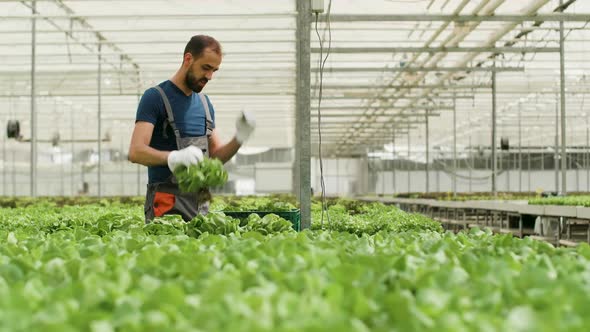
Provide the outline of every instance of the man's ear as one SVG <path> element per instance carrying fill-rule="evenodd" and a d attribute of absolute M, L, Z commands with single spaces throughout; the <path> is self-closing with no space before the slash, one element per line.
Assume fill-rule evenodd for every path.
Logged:
<path fill-rule="evenodd" d="M 191 53 L 188 52 L 184 54 L 183 62 L 184 64 L 189 66 L 192 65 L 193 57 Z"/>

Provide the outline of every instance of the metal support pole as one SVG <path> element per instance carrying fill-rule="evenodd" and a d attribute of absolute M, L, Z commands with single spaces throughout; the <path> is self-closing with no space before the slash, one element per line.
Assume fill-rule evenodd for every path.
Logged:
<path fill-rule="evenodd" d="M 469 133 L 469 158 L 471 161 L 471 165 L 469 165 L 469 192 L 473 192 L 473 188 L 472 182 L 473 184 L 473 168 L 475 168 L 475 158 L 473 155 L 473 150 L 471 146 L 471 133 Z"/>
<path fill-rule="evenodd" d="M 531 155 L 530 148 L 527 154 L 527 167 L 528 173 L 527 171 L 528 181 L 528 187 L 527 187 L 529 194 L 531 191 L 531 187 L 532 189 L 531 182 L 531 171 L 532 173 L 531 166 Z"/>
<path fill-rule="evenodd" d="M 12 177 L 11 175 L 12 181 L 12 195 L 13 197 L 16 196 L 16 168 L 15 161 L 16 157 L 15 152 L 16 149 L 14 145 L 13 145 L 11 151 L 12 149 Z"/>
<path fill-rule="evenodd" d="M 497 167 L 498 172 L 502 172 L 503 169 L 505 169 L 504 166 L 504 154 L 503 150 L 500 150 L 500 152 L 498 155 L 498 169 Z M 508 191 L 508 184 L 509 186 L 508 179 L 510 177 L 506 176 L 506 185 L 503 191 Z M 506 173 L 507 175 L 508 173 L 508 169 Z M 500 191 L 502 191 L 501 189 Z"/>
<path fill-rule="evenodd" d="M 140 175 L 141 171 L 140 164 L 138 164 L 137 163 L 136 168 L 137 192 L 137 196 L 140 196 L 141 192 L 141 177 Z M 139 90 L 139 80 L 140 82 L 139 75 L 139 71 L 137 74 L 138 85 L 138 89 L 137 96 L 138 103 L 140 102 L 141 96 Z"/>
<path fill-rule="evenodd" d="M 567 172 L 566 131 L 566 113 L 565 76 L 565 45 L 564 26 L 564 22 L 560 20 L 560 80 L 561 114 L 561 159 L 562 177 L 562 181 L 561 194 L 566 195 L 567 193 Z M 560 0 L 560 6 L 564 5 L 563 4 L 563 0 Z"/>
<path fill-rule="evenodd" d="M 587 191 L 590 191 L 590 128 L 588 127 L 589 123 L 589 122 L 587 117 L 586 124 L 586 150 L 587 160 L 586 169 Z M 590 117 L 590 112 L 589 115 Z"/>
<path fill-rule="evenodd" d="M 407 140 L 407 149 L 408 153 L 407 162 L 408 171 L 407 178 L 407 192 L 410 193 L 411 191 L 411 178 L 410 180 L 411 174 L 410 168 L 411 158 L 410 160 L 411 152 L 411 144 L 410 137 L 411 139 L 410 132 L 410 126 L 408 123 Z"/>
<path fill-rule="evenodd" d="M 36 92 L 36 19 L 34 15 L 36 14 L 36 0 L 32 0 L 31 7 L 33 16 L 31 19 L 32 28 L 31 33 L 31 86 L 30 90 L 31 94 L 30 97 L 31 119 L 31 142 L 30 171 L 30 193 L 32 197 L 36 197 L 37 193 L 37 125 L 36 102 L 35 98 Z"/>
<path fill-rule="evenodd" d="M 310 164 L 311 160 L 310 129 L 310 72 L 311 74 L 310 61 L 311 53 L 310 42 L 311 20 L 310 1 L 306 0 L 298 0 L 296 4 L 297 8 L 297 87 L 296 95 L 297 101 L 297 131 L 296 135 L 297 139 L 297 152 L 298 156 L 297 161 L 299 169 L 299 197 L 301 216 L 301 229 L 310 228 L 311 222 L 311 181 Z"/>
<path fill-rule="evenodd" d="M 65 196 L 65 188 L 64 163 L 64 151 L 62 151 L 61 146 L 59 150 L 60 156 L 60 194 L 62 197 Z"/>
<path fill-rule="evenodd" d="M 2 194 L 3 196 L 7 196 L 6 190 L 7 190 L 6 176 L 7 162 L 6 145 L 7 137 L 3 135 L 2 136 L 2 187 Z M 10 101 L 9 99 L 9 103 L 12 103 L 11 99 Z"/>
<path fill-rule="evenodd" d="M 97 136 L 98 142 L 98 170 L 97 178 L 98 184 L 97 188 L 98 192 L 98 197 L 102 196 L 101 186 L 102 168 L 102 139 L 101 141 L 102 128 L 101 124 L 102 124 L 101 118 L 102 106 L 101 104 L 102 100 L 102 89 L 101 91 L 102 83 L 102 44 L 99 38 L 98 51 L 98 68 L 97 87 L 98 99 L 97 101 L 98 105 L 97 120 L 98 132 Z"/>
<path fill-rule="evenodd" d="M 65 196 L 64 171 L 64 152 L 61 147 L 58 143 L 59 148 L 59 152 L 60 158 L 59 157 L 60 165 L 60 194 L 62 197 Z M 58 130 L 58 135 L 61 131 L 61 125 L 63 122 L 64 113 L 62 110 L 60 113 L 59 111 Z M 55 98 L 54 100 L 54 113 L 58 113 L 57 106 L 57 102 Z"/>
<path fill-rule="evenodd" d="M 434 167 L 435 172 L 436 176 L 436 192 L 441 192 L 440 187 L 440 170 L 436 167 Z"/>
<path fill-rule="evenodd" d="M 453 176 L 452 183 L 453 197 L 456 197 L 457 193 L 457 177 L 456 175 L 458 171 L 457 166 L 457 135 L 456 128 L 457 130 L 456 107 L 456 95 L 454 92 L 453 97 Z"/>
<path fill-rule="evenodd" d="M 580 169 L 579 164 L 576 160 L 575 165 L 574 162 L 575 160 L 571 158 L 570 159 L 570 168 L 576 168 L 576 191 L 579 192 L 580 192 Z M 576 152 L 576 156 L 578 155 Z M 577 158 L 576 159 L 577 161 Z"/>
<path fill-rule="evenodd" d="M 429 193 L 430 186 L 429 185 L 429 121 L 428 114 L 426 114 L 425 117 L 425 135 L 426 139 L 425 152 L 425 168 L 426 182 L 425 186 L 426 190 L 426 193 Z"/>
<path fill-rule="evenodd" d="M 383 160 L 379 160 L 377 161 L 380 165 L 379 169 L 381 174 L 381 194 L 384 195 L 386 190 L 385 187 L 385 173 L 386 175 L 385 168 L 385 164 L 386 164 Z M 379 180 L 379 177 L 378 178 Z"/>
<path fill-rule="evenodd" d="M 75 113 L 73 111 L 72 106 L 70 106 L 70 139 L 71 151 L 70 172 L 70 179 L 71 195 L 76 195 L 74 181 L 74 173 L 75 151 L 75 146 L 74 139 L 75 141 L 74 132 L 74 117 Z"/>
<path fill-rule="evenodd" d="M 559 183 L 559 104 L 557 101 L 558 97 L 556 94 L 555 113 L 555 139 L 554 158 L 555 180 L 555 190 L 556 192 L 560 192 Z"/>
<path fill-rule="evenodd" d="M 510 163 L 510 156 L 511 155 L 507 154 L 505 159 L 505 153 L 501 151 L 500 158 L 500 168 L 499 166 L 500 171 L 504 169 L 506 170 L 506 187 L 505 191 L 510 193 Z M 504 167 L 504 162 L 506 162 L 506 167 Z"/>
<path fill-rule="evenodd" d="M 120 178 L 121 190 L 120 195 L 124 196 L 126 191 L 125 180 L 125 174 L 124 176 L 125 168 L 124 170 L 125 162 L 122 160 L 118 160 L 118 161 L 120 165 Z M 125 154 L 124 153 L 124 147 L 123 140 L 121 140 L 120 143 L 120 147 L 119 147 L 121 155 Z"/>
<path fill-rule="evenodd" d="M 470 144 L 472 143 L 471 138 L 471 130 L 469 130 L 469 163 L 470 161 L 469 170 L 469 192 L 473 192 L 473 170 L 475 167 L 475 157 L 473 154 L 473 146 Z M 469 120 L 469 126 L 471 126 L 471 109 L 467 115 L 467 120 Z M 475 108 L 475 100 L 473 100 L 472 103 L 472 108 Z M 465 164 L 467 164 L 467 160 L 465 160 Z"/>
<path fill-rule="evenodd" d="M 497 91 L 496 80 L 496 72 L 492 70 L 492 140 L 491 145 L 492 151 L 492 168 L 491 166 L 492 172 L 492 193 L 495 198 L 497 196 L 496 181 L 497 155 L 496 157 L 496 110 L 497 104 L 496 95 Z"/>
<path fill-rule="evenodd" d="M 340 180 L 339 163 L 339 158 L 336 158 L 336 191 L 337 195 L 340 195 Z M 272 159 L 275 160 L 277 159 Z"/>
<path fill-rule="evenodd" d="M 8 140 L 7 136 L 2 135 L 3 139 L 2 150 L 3 150 L 2 157 L 2 179 L 3 177 L 2 186 L 2 193 L 4 196 L 8 196 L 8 187 L 6 179 L 7 168 L 8 162 L 8 158 L 7 154 L 6 145 Z M 8 105 L 9 112 L 8 114 L 13 115 L 12 114 L 13 102 L 12 98 L 8 98 L 9 107 Z M 9 115 L 5 116 L 5 122 L 7 123 L 9 119 Z"/>
<path fill-rule="evenodd" d="M 520 102 L 518 105 L 518 158 L 519 180 L 519 187 L 518 191 L 522 193 L 522 132 L 521 111 L 522 105 Z"/>
<path fill-rule="evenodd" d="M 395 146 L 396 148 L 395 141 L 395 129 L 396 128 L 392 127 L 392 192 L 394 196 L 396 192 L 396 180 L 395 175 L 396 177 L 395 168 Z"/>

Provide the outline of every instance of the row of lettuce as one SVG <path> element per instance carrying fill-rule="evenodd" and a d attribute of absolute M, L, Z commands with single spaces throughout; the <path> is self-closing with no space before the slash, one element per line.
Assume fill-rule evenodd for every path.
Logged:
<path fill-rule="evenodd" d="M 396 195 L 395 197 L 403 198 L 432 199 L 450 201 L 491 200 L 525 200 L 532 205 L 557 205 L 590 207 L 590 193 L 573 193 L 566 196 L 557 196 L 543 197 L 539 194 L 531 193 L 499 193 L 496 197 L 486 193 L 464 193 L 454 196 L 450 193 L 438 193 L 420 194 L 416 193 L 409 195 Z M 60 206 L 99 204 L 104 206 L 113 203 L 135 205 L 143 204 L 145 198 L 140 196 L 119 196 L 99 198 L 95 197 L 52 197 L 39 198 L 25 197 L 0 197 L 0 207 L 23 207 L 42 203 L 53 204 Z M 220 200 L 218 195 L 216 201 L 221 210 L 234 212 L 243 211 L 270 211 L 274 209 L 278 211 L 288 211 L 296 206 L 297 202 L 293 195 L 283 194 L 266 197 L 250 196 L 241 197 L 233 196 L 223 196 Z M 319 203 L 319 198 L 314 198 L 314 202 Z M 330 203 L 338 200 L 330 199 Z"/>
<path fill-rule="evenodd" d="M 498 193 L 495 197 L 489 193 L 460 193 L 456 195 L 448 192 L 442 193 L 416 193 L 395 195 L 394 197 L 401 198 L 424 199 L 432 199 L 444 201 L 468 201 L 491 200 L 500 200 L 504 201 L 517 200 L 525 200 L 531 205 L 549 205 L 572 206 L 590 207 L 590 194 L 587 192 L 580 192 L 570 193 L 566 196 L 558 196 L 553 193 L 548 193 L 545 197 L 540 193 Z"/>
<path fill-rule="evenodd" d="M 246 213 L 244 218 L 231 217 L 231 212 L 258 211 L 270 211 L 279 212 L 297 211 L 293 201 L 283 200 L 279 197 L 217 197 L 211 205 L 211 212 L 205 216 L 199 216 L 187 223 L 175 215 L 156 218 L 153 223 L 145 224 L 143 214 L 142 205 L 105 199 L 96 202 L 84 201 L 75 205 L 65 205 L 50 199 L 41 199 L 35 204 L 21 204 L 14 208 L 3 208 L 0 217 L 0 229 L 21 230 L 28 232 L 35 231 L 49 233 L 67 230 L 84 229 L 92 234 L 101 236 L 116 230 L 131 232 L 141 231 L 146 234 L 161 235 L 167 234 L 172 235 L 184 234 L 197 238 L 204 233 L 224 235 L 235 233 L 257 232 L 263 235 L 296 230 L 294 223 L 273 213 L 267 214 L 261 217 L 257 214 Z M 402 232 L 414 230 L 419 231 L 442 231 L 440 224 L 422 215 L 407 213 L 393 206 L 379 203 L 362 203 L 358 201 L 343 199 L 329 201 L 327 210 L 322 210 L 320 202 L 315 202 L 312 207 L 312 230 L 327 230 L 349 232 L 360 236 L 364 234 L 374 234 L 380 231 Z"/>
<path fill-rule="evenodd" d="M 295 232 L 288 221 L 271 214 L 237 219 L 215 212 L 187 223 L 174 216 L 161 218 L 149 225 L 144 224 L 141 204 L 104 201 L 75 206 L 46 201 L 0 210 L 0 330 L 17 331 L 383 331 L 585 331 L 590 323 L 590 246 L 582 245 L 574 249 L 556 248 L 547 243 L 472 229 L 467 233 L 442 232 L 439 224 L 427 218 L 403 212 L 391 206 L 340 199 L 328 201 L 328 210 L 323 212 L 319 203 L 314 203 L 312 230 Z M 250 211 L 265 208 L 290 210 L 294 202 L 289 198 L 277 201 L 270 198 L 225 198 L 214 201 L 213 209 Z"/>

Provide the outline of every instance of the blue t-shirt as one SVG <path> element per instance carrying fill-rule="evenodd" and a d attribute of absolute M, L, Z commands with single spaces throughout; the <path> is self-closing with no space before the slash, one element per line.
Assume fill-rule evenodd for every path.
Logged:
<path fill-rule="evenodd" d="M 169 80 L 159 83 L 169 100 L 174 117 L 175 123 L 180 132 L 181 137 L 193 137 L 206 135 L 206 116 L 204 107 L 197 93 L 192 93 L 192 96 L 186 96 L 183 91 Z M 144 121 L 154 124 L 154 131 L 149 146 L 155 149 L 165 151 L 177 150 L 177 146 L 175 136 L 171 126 L 167 126 L 166 132 L 168 137 L 164 138 L 163 131 L 164 123 L 167 118 L 163 100 L 159 92 L 154 88 L 150 88 L 145 91 L 139 103 L 136 117 L 136 121 Z M 148 179 L 149 183 L 161 182 L 166 180 L 170 177 L 171 173 L 167 165 L 148 167 Z M 212 120 L 212 127 L 215 128 L 215 114 L 213 106 L 207 96 L 207 100 Z"/>

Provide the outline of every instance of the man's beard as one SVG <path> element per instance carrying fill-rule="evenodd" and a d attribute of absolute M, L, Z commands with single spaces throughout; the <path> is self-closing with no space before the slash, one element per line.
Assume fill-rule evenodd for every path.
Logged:
<path fill-rule="evenodd" d="M 197 79 L 191 71 L 188 71 L 185 78 L 185 82 L 187 86 L 188 87 L 192 90 L 197 93 L 201 92 L 204 86 L 208 81 L 205 77 L 201 78 L 202 79 Z"/>

